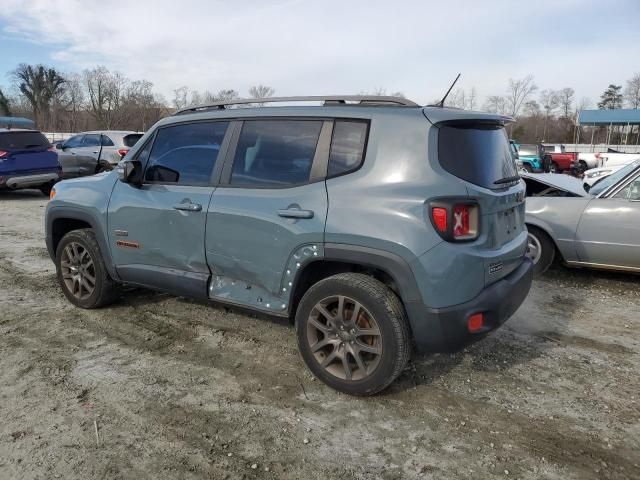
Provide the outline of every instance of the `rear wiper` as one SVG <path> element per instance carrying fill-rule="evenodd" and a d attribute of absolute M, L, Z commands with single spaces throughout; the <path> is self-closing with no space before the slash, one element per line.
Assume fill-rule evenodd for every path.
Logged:
<path fill-rule="evenodd" d="M 518 175 L 515 176 L 507 177 L 497 180 L 492 183 L 496 184 L 503 184 L 519 181 L 521 177 Z"/>

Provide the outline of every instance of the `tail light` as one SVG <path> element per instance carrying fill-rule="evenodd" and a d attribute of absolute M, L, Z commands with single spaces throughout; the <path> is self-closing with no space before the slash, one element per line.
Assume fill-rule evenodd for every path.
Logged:
<path fill-rule="evenodd" d="M 51 146 L 52 147 L 47 148 L 47 151 L 50 152 L 56 152 L 56 151 L 55 147 Z"/>
<path fill-rule="evenodd" d="M 118 151 L 117 151 L 120 156 L 123 157 L 128 153 L 129 149 L 118 149 Z"/>
<path fill-rule="evenodd" d="M 433 225 L 436 230 L 442 238 L 448 241 L 469 241 L 477 238 L 479 234 L 479 206 L 473 202 L 454 200 L 441 200 L 430 203 L 430 218 Z"/>
<path fill-rule="evenodd" d="M 0 158 L 4 158 L 8 157 L 9 153 L 6 151 L 0 150 Z"/>

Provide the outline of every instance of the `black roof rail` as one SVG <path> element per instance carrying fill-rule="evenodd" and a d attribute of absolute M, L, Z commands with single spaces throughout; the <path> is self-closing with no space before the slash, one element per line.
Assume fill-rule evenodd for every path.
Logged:
<path fill-rule="evenodd" d="M 236 99 L 222 101 L 180 109 L 176 111 L 173 115 L 177 115 L 217 109 L 226 109 L 227 106 L 238 105 L 258 104 L 288 102 L 323 102 L 324 105 L 351 105 L 374 106 L 393 106 L 418 107 L 419 105 L 412 101 L 401 97 L 389 96 L 372 96 L 350 95 L 339 95 L 335 96 L 301 96 Z"/>

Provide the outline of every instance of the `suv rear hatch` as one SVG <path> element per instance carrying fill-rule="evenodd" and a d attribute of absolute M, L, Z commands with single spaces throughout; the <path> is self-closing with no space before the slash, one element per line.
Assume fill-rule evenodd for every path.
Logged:
<path fill-rule="evenodd" d="M 469 199 L 478 203 L 480 213 L 478 238 L 461 246 L 469 253 L 483 257 L 485 268 L 485 285 L 491 284 L 508 274 L 520 265 L 526 248 L 526 230 L 524 222 L 524 210 L 525 188 L 519 177 L 504 125 L 509 118 L 468 112 L 443 110 L 432 116 L 430 109 L 425 109 L 425 114 L 438 130 L 438 162 L 440 167 L 448 173 L 464 181 Z M 431 120 L 433 116 L 440 117 L 436 124 Z"/>
<path fill-rule="evenodd" d="M 5 174 L 22 174 L 55 171 L 59 168 L 57 154 L 53 149 L 50 143 L 43 134 L 37 131 L 21 131 L 17 130 L 0 132 L 0 173 Z"/>

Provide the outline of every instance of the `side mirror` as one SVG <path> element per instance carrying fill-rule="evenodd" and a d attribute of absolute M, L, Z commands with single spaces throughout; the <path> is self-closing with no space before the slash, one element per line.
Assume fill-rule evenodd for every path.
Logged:
<path fill-rule="evenodd" d="M 142 185 L 142 165 L 140 161 L 136 160 L 128 160 L 119 164 L 117 168 L 119 180 L 123 182 L 123 183 L 127 183 L 138 187 Z"/>

